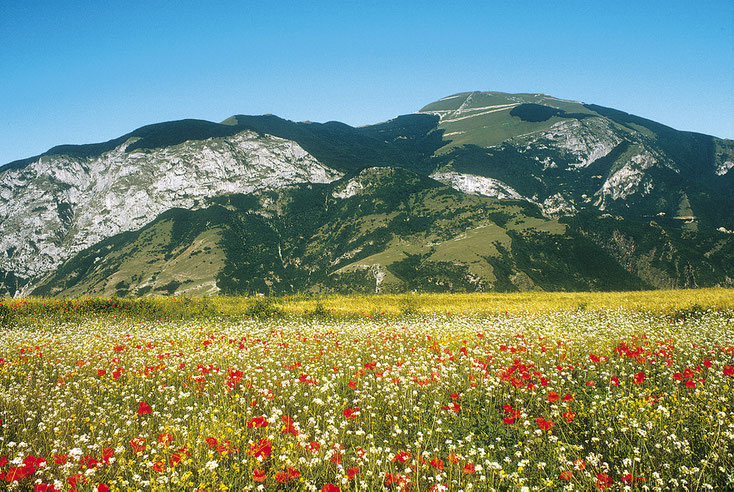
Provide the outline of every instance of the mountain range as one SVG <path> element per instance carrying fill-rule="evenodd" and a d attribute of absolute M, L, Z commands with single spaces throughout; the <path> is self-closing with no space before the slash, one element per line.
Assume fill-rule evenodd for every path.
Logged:
<path fill-rule="evenodd" d="M 416 112 L 362 128 L 339 123 L 292 122 L 275 116 L 233 116 L 220 123 L 186 120 L 149 125 L 106 143 L 57 146 L 41 155 L 0 166 L 0 295 L 11 296 L 282 294 L 433 291 L 613 290 L 734 285 L 734 141 L 679 130 L 617 110 L 538 94 L 468 92 L 445 97 Z"/>

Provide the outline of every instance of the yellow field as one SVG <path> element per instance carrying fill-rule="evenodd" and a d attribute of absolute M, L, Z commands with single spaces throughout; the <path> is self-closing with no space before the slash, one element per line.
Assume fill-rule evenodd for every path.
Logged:
<path fill-rule="evenodd" d="M 168 315 L 178 319 L 205 316 L 245 316 L 249 314 L 266 314 L 267 309 L 279 314 L 302 315 L 322 314 L 340 317 L 411 314 L 469 314 L 473 315 L 523 312 L 540 313 L 557 311 L 621 309 L 657 313 L 672 313 L 694 309 L 734 310 L 734 289 L 709 288 L 690 290 L 664 290 L 621 292 L 534 292 L 512 293 L 432 294 L 359 295 L 350 296 L 338 295 L 315 297 L 237 297 L 183 298 L 154 297 L 141 299 L 113 298 L 109 299 L 82 298 L 65 300 L 40 298 L 6 299 L 0 305 L 22 316 L 33 315 L 40 317 L 50 313 L 86 314 L 93 304 L 96 311 L 128 313 L 132 315 L 141 310 L 164 317 Z M 107 304 L 109 309 L 98 309 L 103 304 Z"/>

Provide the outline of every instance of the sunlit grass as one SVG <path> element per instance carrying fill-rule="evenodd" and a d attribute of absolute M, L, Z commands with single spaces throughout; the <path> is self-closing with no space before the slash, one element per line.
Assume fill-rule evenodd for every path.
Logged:
<path fill-rule="evenodd" d="M 50 299 L 43 298 L 7 299 L 0 302 L 0 324 L 5 317 L 71 319 L 98 314 L 155 319 L 188 319 L 192 318 L 262 316 L 269 314 L 307 316 L 316 314 L 340 317 L 361 316 L 393 316 L 403 314 L 485 314 L 582 310 L 619 309 L 665 313 L 695 309 L 709 309 L 719 310 L 734 309 L 734 289 L 710 288 L 691 290 L 612 292 L 535 292 L 513 293 L 435 294 L 415 294 L 334 296 L 248 297 L 174 298 L 160 297 L 138 298 L 96 298 Z"/>

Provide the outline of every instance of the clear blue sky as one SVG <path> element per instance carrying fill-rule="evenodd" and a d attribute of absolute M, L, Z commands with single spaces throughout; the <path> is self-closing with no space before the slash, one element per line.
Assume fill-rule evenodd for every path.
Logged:
<path fill-rule="evenodd" d="M 57 144 L 99 142 L 115 138 L 145 124 L 185 118 L 221 121 L 233 114 L 276 114 L 287 119 L 320 121 L 337 120 L 356 125 L 375 123 L 420 109 L 424 104 L 453 93 L 472 90 L 544 93 L 624 110 L 681 129 L 734 138 L 734 1 L 708 1 L 480 1 L 308 1 L 286 2 L 256 1 L 69 1 L 0 0 L 0 164 L 41 153 Z"/>

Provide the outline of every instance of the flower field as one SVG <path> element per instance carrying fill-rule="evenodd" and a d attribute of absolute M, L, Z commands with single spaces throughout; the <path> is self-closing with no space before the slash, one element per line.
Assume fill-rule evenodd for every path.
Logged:
<path fill-rule="evenodd" d="M 434 490 L 721 490 L 734 488 L 734 318 L 732 311 L 703 311 L 684 319 L 644 312 L 608 309 L 515 314 L 321 317 L 285 316 L 268 319 L 214 317 L 204 320 L 148 321 L 103 315 L 72 322 L 40 322 L 33 326 L 7 325 L 0 339 L 0 484 L 12 490 Z"/>

